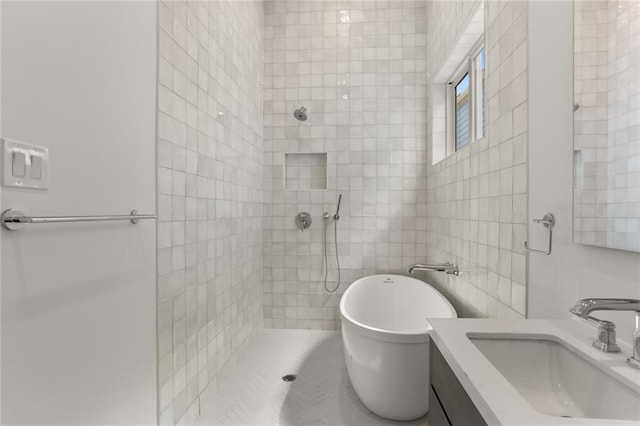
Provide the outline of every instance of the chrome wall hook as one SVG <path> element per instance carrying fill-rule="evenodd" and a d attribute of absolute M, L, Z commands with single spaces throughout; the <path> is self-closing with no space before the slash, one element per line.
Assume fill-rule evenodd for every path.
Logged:
<path fill-rule="evenodd" d="M 539 250 L 530 248 L 527 241 L 523 242 L 525 247 L 528 251 L 539 253 L 546 255 L 550 255 L 552 251 L 553 232 L 553 228 L 556 223 L 554 215 L 551 213 L 546 213 L 542 219 L 533 219 L 533 223 L 541 223 L 549 231 L 548 244 L 548 250 Z"/>

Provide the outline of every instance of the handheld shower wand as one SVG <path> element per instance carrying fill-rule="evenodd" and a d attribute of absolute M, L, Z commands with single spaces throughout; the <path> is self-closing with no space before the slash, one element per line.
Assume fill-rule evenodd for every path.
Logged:
<path fill-rule="evenodd" d="M 342 195 L 340 193 L 339 196 L 336 211 L 332 218 L 334 221 L 334 237 L 335 251 L 337 270 L 337 281 L 335 286 L 333 289 L 329 289 L 327 285 L 328 271 L 327 234 L 327 229 L 328 223 L 331 218 L 330 213 L 325 212 L 323 216 L 324 222 L 323 230 L 324 262 L 324 287 L 327 292 L 334 293 L 340 285 L 341 281 L 341 274 L 338 251 L 337 222 L 340 218 L 339 213 Z"/>
<path fill-rule="evenodd" d="M 333 219 L 337 221 L 338 220 L 340 219 L 339 213 L 340 207 L 341 202 L 342 194 L 339 194 L 339 195 L 336 212 L 333 217 Z"/>

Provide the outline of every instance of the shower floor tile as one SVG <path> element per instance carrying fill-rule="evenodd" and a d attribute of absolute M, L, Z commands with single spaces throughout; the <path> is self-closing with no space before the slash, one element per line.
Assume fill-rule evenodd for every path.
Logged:
<path fill-rule="evenodd" d="M 323 425 L 427 425 L 426 417 L 413 422 L 392 422 L 376 416 L 361 403 L 354 391 L 349 380 L 343 356 L 341 333 L 333 331 L 287 330 L 266 329 L 257 331 L 236 365 L 231 367 L 218 387 L 202 401 L 199 425 L 289 425 L 294 426 L 314 424 Z M 294 382 L 283 382 L 282 377 L 288 374 L 298 375 Z"/>

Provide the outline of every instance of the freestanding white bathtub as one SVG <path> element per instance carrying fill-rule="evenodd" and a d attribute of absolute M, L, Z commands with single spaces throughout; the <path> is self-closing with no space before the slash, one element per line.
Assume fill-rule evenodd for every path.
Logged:
<path fill-rule="evenodd" d="M 341 299 L 340 310 L 342 321 L 342 332 L 347 369 L 352 385 L 363 404 L 375 414 L 388 419 L 404 421 L 416 419 L 424 415 L 428 410 L 429 378 L 429 332 L 431 328 L 427 318 L 457 318 L 457 313 L 447 299 L 429 284 L 413 278 L 396 275 L 374 275 L 359 279 L 347 289 Z"/>

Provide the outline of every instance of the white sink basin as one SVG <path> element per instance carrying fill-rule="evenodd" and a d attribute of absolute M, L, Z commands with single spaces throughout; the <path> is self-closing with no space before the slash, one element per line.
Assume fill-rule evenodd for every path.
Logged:
<path fill-rule="evenodd" d="M 499 337 L 494 333 L 488 334 L 474 333 L 467 336 L 477 348 L 510 383 L 534 409 L 543 414 L 561 417 L 630 420 L 640 420 L 640 391 L 631 383 L 624 383 L 624 378 L 617 378 L 608 373 L 596 362 L 584 356 L 563 341 L 556 341 L 551 335 L 547 338 L 532 338 L 525 335 L 516 337 L 507 334 Z"/>

